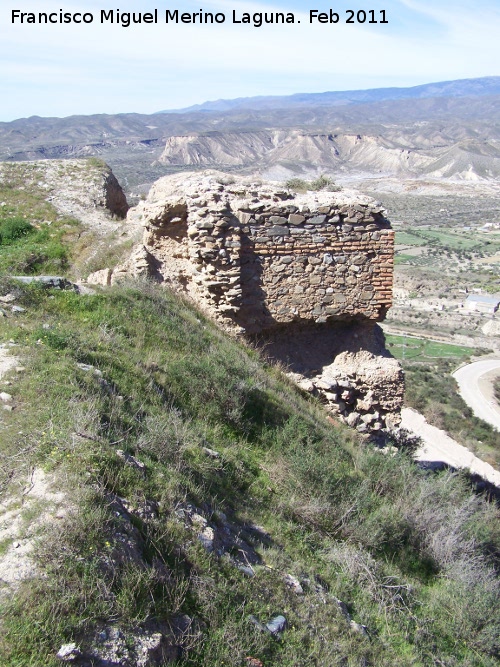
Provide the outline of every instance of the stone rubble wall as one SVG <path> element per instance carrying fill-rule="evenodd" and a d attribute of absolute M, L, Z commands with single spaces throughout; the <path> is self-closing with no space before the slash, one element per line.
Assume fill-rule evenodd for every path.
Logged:
<path fill-rule="evenodd" d="M 379 208 L 366 205 L 338 205 L 335 201 L 311 211 L 309 206 L 285 203 L 245 205 L 235 211 L 203 211 L 202 216 L 189 226 L 190 256 L 202 276 L 201 283 L 210 294 L 215 308 L 233 319 L 250 332 L 297 320 L 323 322 L 342 317 L 360 316 L 377 321 L 382 319 L 391 304 L 392 284 L 393 233 Z"/>
<path fill-rule="evenodd" d="M 385 352 L 382 333 L 375 334 L 377 322 L 383 320 L 392 300 L 393 253 L 394 234 L 380 204 L 351 191 L 298 194 L 278 186 L 225 175 L 211 171 L 165 177 L 155 183 L 146 200 L 129 212 L 129 221 L 144 226 L 143 245 L 136 249 L 128 263 L 105 277 L 108 284 L 125 275 L 149 275 L 189 294 L 202 309 L 229 330 L 237 333 L 272 338 L 274 358 L 289 366 L 293 378 L 306 390 L 319 395 L 331 411 L 360 431 L 375 431 L 398 423 L 404 388 L 403 375 L 399 364 Z M 298 373 L 292 370 L 294 361 L 305 348 L 324 348 L 320 361 L 310 358 Z M 282 354 L 296 333 L 305 327 L 309 338 Z M 377 335 L 382 342 L 372 344 Z"/>
<path fill-rule="evenodd" d="M 369 201 L 359 203 L 337 193 L 324 192 L 302 195 L 269 186 L 240 183 L 225 185 L 212 176 L 195 184 L 184 184 L 184 196 L 168 196 L 161 201 L 148 201 L 135 212 L 145 227 L 144 246 L 167 269 L 175 258 L 189 260 L 183 265 L 184 282 L 193 283 L 190 288 L 213 314 L 243 328 L 247 334 L 295 321 L 320 323 L 355 317 L 381 321 L 391 304 L 394 235 L 381 207 Z"/>
<path fill-rule="evenodd" d="M 386 350 L 383 332 L 378 324 L 370 320 L 348 322 L 286 326 L 282 329 L 269 330 L 256 337 L 265 355 L 287 369 L 289 377 L 304 391 L 317 397 L 332 415 L 363 433 L 371 432 L 394 427 L 399 423 L 404 391 L 404 378 L 401 366 Z"/>
<path fill-rule="evenodd" d="M 320 376 L 312 379 L 313 387 L 326 404 L 330 412 L 336 414 L 347 424 L 362 433 L 378 431 L 384 428 L 393 428 L 399 424 L 404 395 L 404 378 L 402 369 L 397 360 L 378 355 L 368 351 L 361 351 L 357 353 L 343 352 L 336 356 L 333 364 L 323 370 Z"/>

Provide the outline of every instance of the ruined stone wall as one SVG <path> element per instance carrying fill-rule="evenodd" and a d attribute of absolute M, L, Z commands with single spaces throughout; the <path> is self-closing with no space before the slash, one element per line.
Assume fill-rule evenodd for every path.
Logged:
<path fill-rule="evenodd" d="M 361 317 L 381 321 L 391 303 L 393 250 L 393 233 L 379 208 L 362 205 L 338 205 L 330 195 L 331 203 L 313 207 L 288 202 L 248 205 L 243 205 L 235 211 L 211 212 L 189 229 L 191 258 L 208 278 L 203 284 L 210 293 L 215 307 L 233 318 L 248 331 L 257 331 L 277 324 L 295 321 L 313 321 L 318 323 L 345 317 Z"/>
<path fill-rule="evenodd" d="M 343 191 L 300 194 L 275 186 L 213 172 L 200 172 L 163 178 L 156 182 L 146 200 L 129 213 L 130 221 L 144 225 L 144 245 L 135 250 L 128 264 L 105 276 L 107 281 L 130 275 L 148 274 L 190 295 L 203 310 L 233 332 L 255 336 L 267 354 L 284 366 L 300 387 L 317 395 L 331 412 L 360 431 L 377 431 L 398 423 L 404 388 L 402 369 L 384 348 L 383 335 L 377 324 L 391 305 L 394 235 L 380 205 L 355 193 Z"/>
<path fill-rule="evenodd" d="M 324 192 L 301 195 L 274 187 L 238 181 L 225 185 L 212 176 L 204 179 L 191 177 L 182 183 L 182 197 L 165 194 L 159 198 L 153 193 L 155 204 L 146 202 L 136 214 L 141 216 L 146 229 L 145 246 L 160 263 L 159 273 L 171 271 L 174 265 L 181 269 L 183 280 L 212 313 L 243 328 L 246 333 L 253 333 L 291 322 L 326 322 L 349 318 L 381 321 L 391 304 L 394 235 L 381 207 L 367 200 L 362 203 L 343 193 Z"/>

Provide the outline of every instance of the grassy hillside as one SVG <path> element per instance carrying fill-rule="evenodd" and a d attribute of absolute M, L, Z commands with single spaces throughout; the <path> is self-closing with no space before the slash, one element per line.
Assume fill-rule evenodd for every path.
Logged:
<path fill-rule="evenodd" d="M 264 367 L 254 352 L 223 336 L 213 325 L 167 291 L 142 283 L 89 296 L 3 284 L 2 291 L 12 292 L 26 312 L 1 320 L 1 339 L 15 341 L 26 368 L 10 385 L 16 408 L 5 414 L 2 426 L 2 472 L 6 495 L 15 493 L 31 468 L 42 469 L 67 499 L 67 515 L 41 526 L 35 554 L 40 576 L 23 582 L 15 595 L 3 600 L 0 665 L 59 665 L 55 655 L 60 645 L 74 640 L 84 650 L 104 627 L 119 628 L 132 646 L 138 630 L 153 619 L 163 627 L 176 626 L 182 613 L 193 621 L 177 641 L 184 646 L 178 665 L 246 665 L 250 656 L 267 665 L 495 665 L 499 656 L 497 569 L 500 539 L 495 508 L 470 493 L 465 476 L 422 473 L 403 452 L 389 457 L 358 442 L 352 432 L 329 423 L 311 400 L 304 399 L 275 369 Z M 251 616 L 264 624 L 280 613 L 288 623 L 280 638 L 258 628 Z M 354 622 L 367 626 L 366 634 L 350 625 L 337 600 L 344 602 Z M 304 592 L 296 593 L 285 575 L 296 578 Z"/>
<path fill-rule="evenodd" d="M 8 163 L 0 163 L 0 274 L 21 275 L 63 275 L 76 279 L 108 265 L 114 265 L 128 257 L 133 243 L 130 226 L 112 217 L 111 212 L 103 208 L 103 181 L 109 174 L 109 167 L 95 158 L 78 161 L 51 161 Z M 65 201 L 66 215 L 51 202 L 56 199 Z"/>
<path fill-rule="evenodd" d="M 20 275 L 46 273 L 58 275 L 62 272 L 67 272 L 71 263 L 72 248 L 76 244 L 83 226 L 75 219 L 65 216 L 60 216 L 52 205 L 45 200 L 46 194 L 36 181 L 29 183 L 22 165 L 4 165 L 0 185 L 0 272 Z"/>
<path fill-rule="evenodd" d="M 256 351 L 228 338 L 189 305 L 165 289 L 146 283 L 134 283 L 87 295 L 18 284 L 8 277 L 11 253 L 28 256 L 25 244 L 38 233 L 43 195 L 23 186 L 1 192 L 6 204 L 7 242 L 0 245 L 1 295 L 0 341 L 20 359 L 7 376 L 0 429 L 0 658 L 0 667 L 54 667 L 62 663 L 55 655 L 62 645 L 74 642 L 82 653 L 69 664 L 142 667 L 159 663 L 159 641 L 174 664 L 193 667 L 428 666 L 494 666 L 500 657 L 499 599 L 500 532 L 495 504 L 472 493 L 467 475 L 421 472 L 404 450 L 385 454 L 362 442 L 354 432 L 328 419 L 313 399 L 301 394 L 276 368 L 263 364 Z M 62 220 L 48 204 L 42 219 L 52 219 L 53 242 L 62 245 L 65 263 L 53 265 L 50 253 L 33 272 L 72 269 L 79 258 L 73 232 L 78 226 Z M 265 626 L 280 615 L 286 619 L 278 632 Z M 8 582 L 8 565 L 19 574 L 18 582 Z"/>

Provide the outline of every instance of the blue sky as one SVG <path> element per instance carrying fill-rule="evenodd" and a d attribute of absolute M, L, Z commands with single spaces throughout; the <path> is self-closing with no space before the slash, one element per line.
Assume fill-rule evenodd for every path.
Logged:
<path fill-rule="evenodd" d="M 205 2 L 129 0 L 107 4 L 107 0 L 25 0 L 0 0 L 0 121 L 30 116 L 65 116 L 73 114 L 134 112 L 147 113 L 186 106 L 212 99 L 260 95 L 414 85 L 443 80 L 500 75 L 500 0 L 489 0 L 341 0 L 337 2 L 285 0 L 209 0 Z M 385 9 L 389 25 L 309 24 L 309 9 L 327 10 L 331 6 L 345 18 L 345 9 Z M 92 12 L 96 18 L 92 25 L 12 25 L 11 10 L 36 11 Z M 162 19 L 159 25 L 123 26 L 99 23 L 100 9 L 145 12 L 157 8 Z M 165 8 L 189 12 L 199 11 L 224 12 L 228 18 L 223 25 L 166 25 L 163 20 Z M 294 12 L 299 24 L 256 27 L 232 24 L 233 9 L 239 18 L 245 12 Z"/>

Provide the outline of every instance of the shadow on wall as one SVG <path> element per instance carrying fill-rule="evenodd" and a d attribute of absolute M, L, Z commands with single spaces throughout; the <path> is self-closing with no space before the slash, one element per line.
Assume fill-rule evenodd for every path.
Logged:
<path fill-rule="evenodd" d="M 251 337 L 252 342 L 271 360 L 278 362 L 292 372 L 307 375 L 321 373 L 322 369 L 332 364 L 338 354 L 347 352 L 355 354 L 364 351 L 378 357 L 395 358 L 385 347 L 384 335 L 380 326 L 367 319 L 356 318 L 354 319 L 321 324 L 304 324 L 296 323 L 277 326 L 260 334 Z"/>
<path fill-rule="evenodd" d="M 260 331 L 264 328 L 273 327 L 277 324 L 266 305 L 266 295 L 262 286 L 262 278 L 264 270 L 262 257 L 255 250 L 254 240 L 250 238 L 248 234 L 241 233 L 241 254 L 240 259 L 241 265 L 240 274 L 241 296 L 241 305 L 235 317 L 235 322 L 246 330 L 250 334 Z"/>

